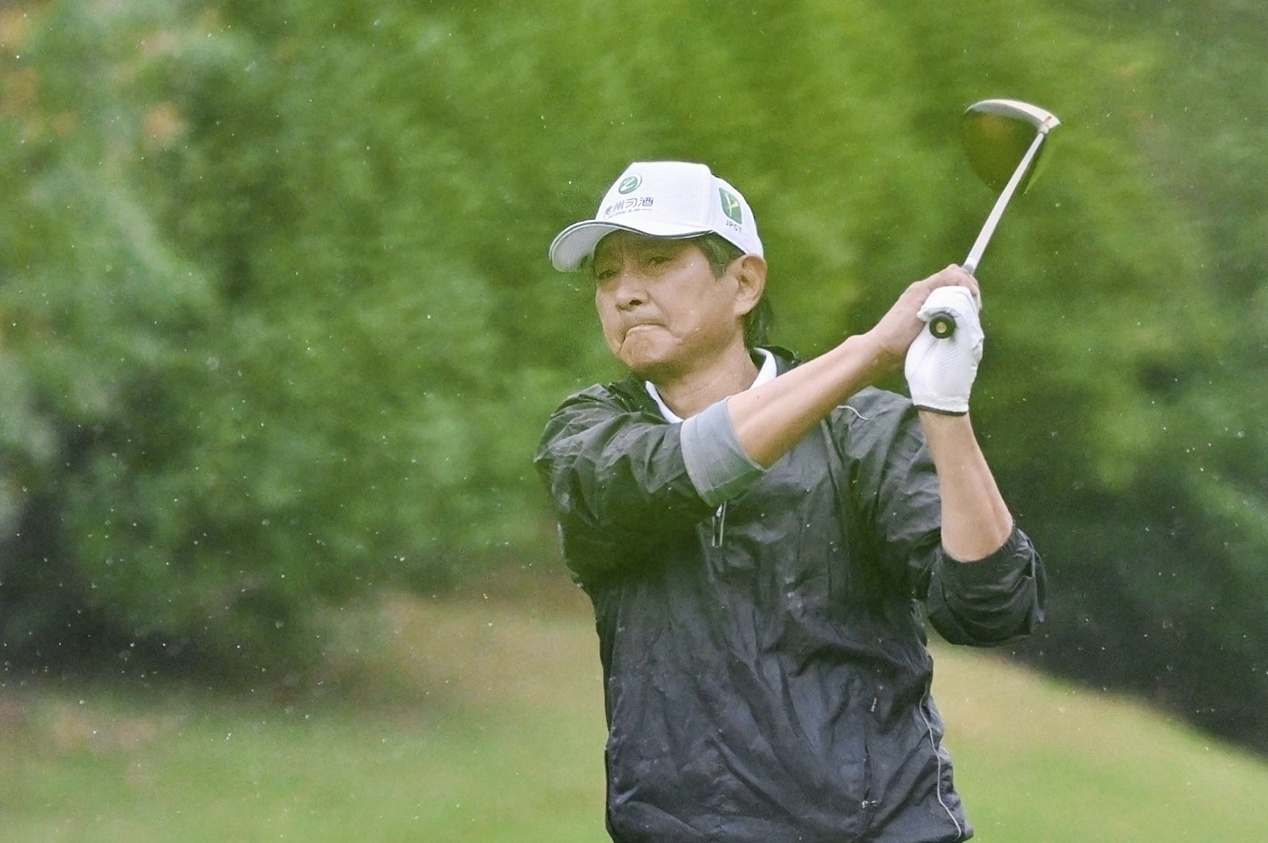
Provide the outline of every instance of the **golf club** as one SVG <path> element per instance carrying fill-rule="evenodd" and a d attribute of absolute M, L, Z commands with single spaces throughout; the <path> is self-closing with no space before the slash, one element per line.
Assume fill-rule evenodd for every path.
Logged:
<path fill-rule="evenodd" d="M 1035 105 L 1011 99 L 988 99 L 973 104 L 964 113 L 961 124 L 963 146 L 975 173 L 992 189 L 1001 191 L 962 267 L 970 274 L 974 273 L 993 234 L 1013 195 L 1019 191 L 1025 192 L 1036 172 L 1041 148 L 1048 133 L 1061 123 L 1055 115 Z M 950 313 L 940 312 L 930 317 L 930 332 L 937 338 L 949 338 L 955 331 L 954 317 Z"/>

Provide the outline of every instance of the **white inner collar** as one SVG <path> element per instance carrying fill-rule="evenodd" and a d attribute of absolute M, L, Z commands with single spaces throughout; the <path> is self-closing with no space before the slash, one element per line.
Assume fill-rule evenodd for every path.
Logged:
<path fill-rule="evenodd" d="M 776 359 L 773 353 L 763 348 L 757 348 L 753 350 L 762 356 L 763 360 L 756 378 L 749 388 L 760 386 L 773 380 L 778 374 Z M 646 390 L 656 403 L 663 417 L 670 423 L 680 423 L 684 420 L 672 411 L 664 402 L 655 386 L 648 380 L 645 384 Z"/>

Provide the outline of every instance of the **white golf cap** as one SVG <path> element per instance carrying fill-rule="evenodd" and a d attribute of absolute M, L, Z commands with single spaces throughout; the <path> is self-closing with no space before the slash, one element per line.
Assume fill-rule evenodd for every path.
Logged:
<path fill-rule="evenodd" d="M 611 232 L 623 230 L 662 238 L 688 238 L 713 233 L 719 235 L 747 254 L 764 255 L 752 212 L 743 196 L 727 182 L 717 177 L 703 164 L 680 162 L 637 162 L 630 165 L 607 191 L 593 219 L 571 224 L 555 238 L 550 248 L 550 258 L 555 268 L 562 271 L 575 270 L 590 256 L 601 239 Z"/>

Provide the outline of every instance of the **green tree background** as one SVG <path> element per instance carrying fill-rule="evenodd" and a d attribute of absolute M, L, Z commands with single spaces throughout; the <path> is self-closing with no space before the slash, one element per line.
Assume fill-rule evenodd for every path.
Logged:
<path fill-rule="evenodd" d="M 1000 95 L 1033 100 L 1062 116 L 1042 178 L 1010 212 L 981 268 L 989 348 L 974 401 L 978 427 L 1012 505 L 1045 551 L 1054 582 L 1049 624 L 1015 656 L 1102 687 L 1141 693 L 1211 731 L 1268 751 L 1268 443 L 1265 429 L 1268 236 L 1263 46 L 1268 16 L 1256 3 L 988 0 L 968 5 L 893 0 L 621 3 L 589 1 L 362 3 L 81 0 L 0 5 L 0 645 L 10 669 L 80 658 L 124 674 L 138 649 L 154 664 L 197 662 L 255 677 L 321 657 L 313 611 L 386 590 L 432 591 L 506 567 L 557 564 L 550 516 L 528 460 L 546 415 L 569 390 L 615 374 L 594 324 L 586 282 L 553 272 L 544 251 L 560 227 L 590 214 L 606 186 L 631 159 L 701 159 L 746 192 L 767 241 L 779 342 L 810 356 L 871 323 L 906 284 L 964 256 L 993 198 L 972 176 L 958 146 L 958 113 L 973 100 Z"/>

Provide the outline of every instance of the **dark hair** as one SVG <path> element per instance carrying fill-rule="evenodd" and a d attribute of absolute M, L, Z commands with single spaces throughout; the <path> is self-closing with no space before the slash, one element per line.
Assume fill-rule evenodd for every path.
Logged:
<path fill-rule="evenodd" d="M 745 252 L 718 234 L 707 234 L 690 240 L 705 254 L 715 277 L 721 278 L 731 263 L 743 256 Z M 755 306 L 744 318 L 743 322 L 745 345 L 750 349 L 766 344 L 773 319 L 773 308 L 764 293 Z"/>

